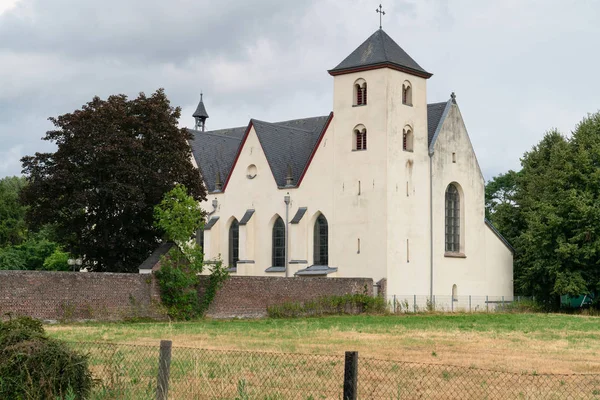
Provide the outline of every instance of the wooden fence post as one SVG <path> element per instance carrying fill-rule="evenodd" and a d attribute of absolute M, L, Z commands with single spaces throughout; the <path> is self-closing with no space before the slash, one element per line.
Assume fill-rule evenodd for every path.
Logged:
<path fill-rule="evenodd" d="M 168 400 L 168 391 L 170 370 L 171 358 L 172 341 L 168 340 L 161 340 L 160 345 L 159 364 L 157 381 L 156 400 Z"/>
<path fill-rule="evenodd" d="M 344 384 L 343 389 L 343 400 L 356 400 L 358 391 L 357 383 L 358 365 L 358 352 L 354 351 L 347 351 L 345 354 Z"/>

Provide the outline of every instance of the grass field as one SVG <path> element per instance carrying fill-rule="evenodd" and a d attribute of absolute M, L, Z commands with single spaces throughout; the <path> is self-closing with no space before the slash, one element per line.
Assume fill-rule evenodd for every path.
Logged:
<path fill-rule="evenodd" d="M 381 359 L 431 363 L 493 369 L 501 371 L 540 373 L 600 373 L 600 317 L 591 317 L 556 314 L 425 314 L 394 316 L 349 316 L 280 320 L 209 320 L 181 323 L 82 323 L 47 326 L 47 330 L 51 336 L 71 341 L 97 341 L 117 343 L 157 345 L 160 339 L 171 339 L 175 347 L 195 347 L 207 349 L 265 351 L 280 353 L 305 353 L 329 355 L 341 355 L 348 350 L 358 350 L 361 356 Z"/>

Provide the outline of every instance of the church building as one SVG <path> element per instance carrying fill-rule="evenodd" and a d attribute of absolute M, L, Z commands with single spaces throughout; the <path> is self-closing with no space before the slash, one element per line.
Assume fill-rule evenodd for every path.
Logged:
<path fill-rule="evenodd" d="M 411 58 L 384 30 L 379 29 L 339 64 L 328 71 L 333 79 L 333 111 L 319 116 L 278 122 L 251 119 L 247 126 L 209 131 L 204 130 L 208 115 L 202 98 L 194 115 L 196 124 L 190 144 L 194 161 L 208 190 L 208 197 L 201 207 L 208 213 L 205 227 L 197 234 L 207 261 L 220 259 L 229 266 L 232 275 L 307 277 L 370 277 L 376 282 L 386 278 L 387 294 L 447 295 L 504 296 L 507 300 L 513 297 L 513 251 L 510 245 L 484 217 L 484 180 L 454 93 L 444 102 L 427 103 L 427 81 L 432 75 Z"/>

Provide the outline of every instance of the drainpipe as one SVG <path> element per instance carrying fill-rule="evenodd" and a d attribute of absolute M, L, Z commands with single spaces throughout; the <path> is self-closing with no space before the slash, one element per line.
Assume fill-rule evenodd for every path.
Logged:
<path fill-rule="evenodd" d="M 289 191 L 284 197 L 284 201 L 286 206 L 285 219 L 285 252 L 284 250 L 285 258 L 285 277 L 289 277 L 289 263 L 288 259 L 289 241 L 288 235 L 289 229 L 289 210 L 290 198 Z"/>
<path fill-rule="evenodd" d="M 430 237 L 430 301 L 433 302 L 433 276 L 434 270 L 433 247 L 433 177 L 432 158 L 433 154 L 430 150 L 429 155 L 429 164 L 430 172 L 429 176 L 430 180 Z"/>

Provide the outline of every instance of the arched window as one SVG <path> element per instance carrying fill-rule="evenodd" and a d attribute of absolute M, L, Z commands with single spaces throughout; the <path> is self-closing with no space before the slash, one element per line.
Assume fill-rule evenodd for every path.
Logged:
<path fill-rule="evenodd" d="M 454 184 L 449 184 L 446 190 L 445 197 L 445 251 L 456 253 L 460 252 L 460 195 L 458 189 Z"/>
<path fill-rule="evenodd" d="M 281 217 L 278 217 L 273 227 L 272 234 L 272 267 L 285 267 L 285 225 Z"/>
<path fill-rule="evenodd" d="M 237 263 L 239 260 L 239 222 L 235 218 L 231 224 L 229 230 L 229 258 L 228 260 L 230 268 L 237 268 Z"/>
<path fill-rule="evenodd" d="M 412 87 L 409 81 L 405 81 L 403 84 L 402 91 L 402 103 L 405 105 L 412 105 Z"/>
<path fill-rule="evenodd" d="M 367 103 L 367 85 L 366 81 L 363 80 L 365 79 L 358 79 L 354 84 L 354 99 L 353 103 L 355 106 L 366 105 Z"/>
<path fill-rule="evenodd" d="M 406 151 L 413 151 L 413 134 L 412 129 L 411 127 L 407 125 L 403 130 L 403 150 Z"/>
<path fill-rule="evenodd" d="M 328 225 L 327 220 L 321 213 L 315 222 L 314 229 L 314 265 L 328 265 Z"/>
<path fill-rule="evenodd" d="M 455 283 L 452 287 L 452 301 L 454 302 L 458 302 L 457 286 Z"/>
<path fill-rule="evenodd" d="M 367 148 L 367 132 L 365 127 L 359 126 L 354 129 L 354 150 L 366 150 Z"/>
<path fill-rule="evenodd" d="M 196 243 L 201 247 L 203 252 L 204 252 L 204 227 L 202 226 L 196 233 Z"/>

